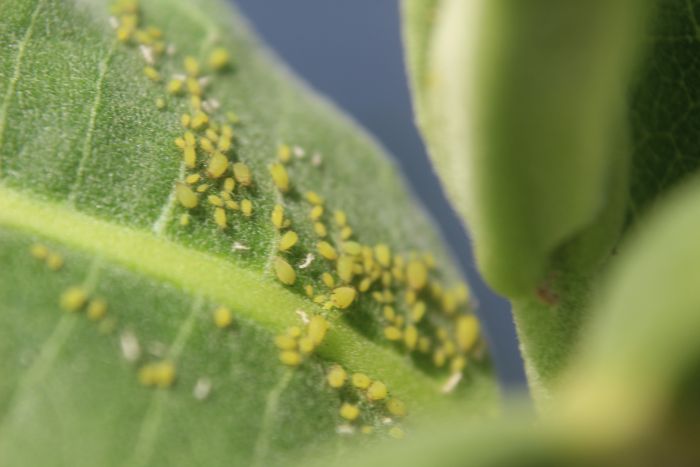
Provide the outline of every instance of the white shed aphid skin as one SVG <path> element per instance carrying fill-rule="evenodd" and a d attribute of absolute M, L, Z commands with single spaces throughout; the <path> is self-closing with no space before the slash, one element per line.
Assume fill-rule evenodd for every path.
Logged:
<path fill-rule="evenodd" d="M 321 166 L 323 161 L 322 158 L 321 154 L 317 152 L 315 152 L 312 157 L 311 162 L 314 167 L 319 167 Z"/>
<path fill-rule="evenodd" d="M 139 44 L 139 49 L 145 61 L 148 65 L 154 65 L 155 61 L 153 53 L 153 49 L 149 46 L 141 44 L 140 46 Z"/>
<path fill-rule="evenodd" d="M 237 241 L 235 242 L 234 242 L 231 249 L 235 252 L 240 251 L 245 251 L 250 250 L 250 247 L 247 246 Z"/>
<path fill-rule="evenodd" d="M 141 348 L 137 338 L 133 332 L 129 330 L 125 330 L 120 336 L 120 346 L 123 357 L 129 362 L 135 362 L 140 358 L 141 354 Z"/>
<path fill-rule="evenodd" d="M 305 155 L 305 150 L 299 146 L 298 145 L 294 145 L 296 146 L 293 146 L 292 151 L 295 156 L 296 157 L 300 159 L 304 157 Z"/>
<path fill-rule="evenodd" d="M 193 396 L 196 400 L 201 401 L 207 399 L 211 392 L 212 387 L 212 383 L 210 379 L 206 377 L 200 377 L 196 382 L 193 388 Z"/>
<path fill-rule="evenodd" d="M 441 388 L 441 394 L 448 394 L 453 392 L 463 378 L 463 372 L 459 371 L 461 372 L 456 372 L 451 375 L 443 385 Z"/>
<path fill-rule="evenodd" d="M 119 26 L 119 21 L 116 17 L 112 16 L 111 15 L 108 19 L 108 21 L 110 25 L 111 28 L 116 30 Z"/>
<path fill-rule="evenodd" d="M 352 426 L 348 424 L 341 424 L 336 427 L 336 433 L 340 435 L 347 435 L 345 436 L 353 435 L 355 432 L 355 428 Z"/>
<path fill-rule="evenodd" d="M 298 309 L 294 311 L 299 317 L 304 325 L 308 325 L 310 323 L 310 319 L 308 315 L 304 310 Z"/>
<path fill-rule="evenodd" d="M 305 258 L 302 263 L 301 262 L 298 266 L 299 269 L 305 269 L 310 266 L 313 261 L 316 257 L 311 253 L 307 253 L 306 257 Z"/>

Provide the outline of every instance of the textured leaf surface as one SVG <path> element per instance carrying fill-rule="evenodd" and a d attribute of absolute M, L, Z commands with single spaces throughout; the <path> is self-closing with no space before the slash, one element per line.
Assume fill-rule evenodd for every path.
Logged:
<path fill-rule="evenodd" d="M 509 2 L 409 1 L 404 2 L 405 36 L 418 121 L 453 201 L 469 224 L 481 270 L 490 284 L 511 298 L 531 386 L 542 401 L 568 362 L 588 315 L 588 307 L 599 286 L 599 276 L 611 261 L 622 231 L 631 228 L 653 202 L 698 167 L 697 69 L 698 39 L 696 1 L 644 2 Z"/>
<path fill-rule="evenodd" d="M 460 282 L 427 218 L 414 203 L 392 165 L 365 134 L 308 91 L 268 57 L 229 8 L 217 1 L 141 1 L 141 22 L 161 29 L 171 50 L 155 61 L 164 81 L 153 83 L 143 73 L 149 53 L 119 42 L 110 26 L 109 4 L 99 1 L 24 0 L 0 3 L 0 313 L 2 321 L 0 403 L 0 460 L 3 465 L 277 465 L 322 449 L 340 452 L 344 446 L 383 438 L 397 423 L 409 431 L 411 420 L 445 404 L 473 414 L 491 412 L 495 405 L 495 390 L 486 357 L 472 351 L 460 385 L 448 397 L 439 393 L 451 370 L 435 367 L 433 353 L 442 350 L 437 328 L 454 337 L 453 318 L 471 311 L 456 290 Z M 422 252 L 431 251 L 438 267 L 429 271 L 429 286 L 416 291 L 429 308 L 418 329 L 432 343 L 428 353 L 414 352 L 383 337 L 388 321 L 372 293 L 384 291 L 376 281 L 345 310 L 323 309 L 305 295 L 305 284 L 327 299 L 330 292 L 321 279 L 322 272 L 335 273 L 335 262 L 321 258 L 305 192 L 311 189 L 323 196 L 329 243 L 342 247 L 341 230 L 334 222 L 333 210 L 343 209 L 353 230 L 350 239 L 371 246 L 384 242 L 407 262 L 393 265 L 406 276 L 412 258 L 428 266 Z M 192 111 L 189 97 L 176 98 L 164 92 L 167 80 L 183 71 L 183 58 L 192 55 L 203 62 L 216 47 L 225 47 L 234 58 L 230 67 L 202 82 L 210 118 L 223 118 L 228 110 L 238 115 L 231 161 L 244 161 L 252 170 L 254 185 L 235 189 L 235 201 L 252 200 L 252 216 L 227 211 L 227 229 L 220 230 L 204 194 L 189 212 L 177 202 L 174 186 L 183 176 L 182 152 L 173 142 L 183 134 L 180 115 Z M 332 325 L 323 344 L 297 368 L 281 365 L 273 337 L 293 325 L 305 327 L 298 309 L 310 316 L 322 313 Z M 348 387 L 332 391 L 325 382 L 326 371 L 335 363 L 385 382 L 391 395 L 405 401 L 410 415 L 403 421 L 382 422 L 389 414 L 383 402 L 370 403 L 362 391 Z M 58 306 L 67 289 L 77 286 L 108 303 L 106 318 L 93 323 L 82 313 L 65 313 Z M 282 143 L 295 148 L 288 169 L 292 189 L 285 196 L 275 188 L 268 171 Z M 177 375 L 173 386 L 157 390 L 138 383 L 144 367 L 162 361 L 172 362 Z M 281 204 L 300 240 L 288 253 L 279 252 L 280 233 L 269 220 L 274 204 Z M 410 321 L 405 282 L 396 277 L 390 286 L 401 332 Z M 274 261 L 281 255 L 297 270 L 294 286 L 284 286 L 275 278 Z M 55 272 L 28 252 L 39 244 L 63 258 L 64 267 Z M 359 421 L 349 425 L 337 414 L 341 403 L 358 400 L 363 411 Z M 211 313 L 222 304 L 233 312 L 234 326 L 219 330 Z M 315 256 L 308 268 L 298 268 L 311 251 Z M 461 302 L 452 316 L 443 310 L 455 308 L 444 300 Z M 373 428 L 374 435 L 360 435 L 362 424 Z M 189 214 L 189 226 L 179 225 L 182 214 Z M 134 341 L 141 350 L 134 359 Z M 351 284 L 359 288 L 360 275 Z"/>

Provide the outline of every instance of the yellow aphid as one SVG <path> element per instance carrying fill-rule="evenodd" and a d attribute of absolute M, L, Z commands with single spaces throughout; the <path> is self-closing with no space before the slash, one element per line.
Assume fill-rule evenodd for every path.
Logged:
<path fill-rule="evenodd" d="M 168 361 L 164 361 L 155 365 L 154 368 L 155 383 L 158 387 L 162 388 L 166 388 L 171 386 L 174 382 L 176 377 L 176 371 L 175 367 L 173 363 Z"/>
<path fill-rule="evenodd" d="M 227 226 L 227 218 L 226 213 L 224 209 L 220 207 L 216 207 L 214 211 L 214 220 L 217 226 L 221 229 L 225 229 Z"/>
<path fill-rule="evenodd" d="M 384 271 L 381 276 L 382 284 L 386 287 L 390 287 L 392 283 L 392 276 L 388 271 Z"/>
<path fill-rule="evenodd" d="M 327 272 L 325 272 L 321 274 L 321 279 L 325 285 L 329 288 L 333 288 L 335 285 L 335 280 L 331 274 Z"/>
<path fill-rule="evenodd" d="M 383 314 L 385 318 L 386 319 L 390 322 L 394 321 L 396 317 L 396 314 L 394 308 L 390 306 L 384 306 L 383 309 Z"/>
<path fill-rule="evenodd" d="M 436 349 L 433 354 L 433 362 L 436 367 L 440 368 L 444 366 L 446 358 L 445 352 L 441 349 Z"/>
<path fill-rule="evenodd" d="M 230 210 L 236 211 L 239 209 L 239 205 L 236 201 L 232 200 L 227 200 L 225 203 L 226 208 Z"/>
<path fill-rule="evenodd" d="M 241 211 L 245 217 L 249 217 L 252 215 L 253 211 L 253 205 L 251 200 L 247 199 L 243 199 L 241 202 Z"/>
<path fill-rule="evenodd" d="M 287 193 L 289 190 L 289 177 L 286 168 L 280 163 L 275 163 L 269 166 L 269 170 L 275 185 L 282 193 Z"/>
<path fill-rule="evenodd" d="M 155 366 L 151 364 L 145 365 L 140 368 L 138 372 L 138 378 L 140 383 L 145 386 L 154 386 L 157 382 L 157 375 L 155 370 Z"/>
<path fill-rule="evenodd" d="M 336 260 L 338 256 L 335 248 L 327 242 L 321 240 L 317 245 L 318 252 L 326 259 L 331 261 Z"/>
<path fill-rule="evenodd" d="M 217 327 L 222 329 L 227 328 L 232 325 L 233 321 L 233 317 L 232 313 L 229 308 L 224 306 L 220 306 L 214 310 L 213 314 L 213 318 L 214 322 Z"/>
<path fill-rule="evenodd" d="M 284 144 L 279 144 L 277 148 L 277 156 L 278 160 L 284 164 L 288 163 L 291 159 L 292 153 L 291 149 L 288 145 Z"/>
<path fill-rule="evenodd" d="M 341 233 L 340 233 L 342 241 L 343 240 L 347 240 L 352 237 L 353 233 L 353 230 L 348 226 L 341 228 Z"/>
<path fill-rule="evenodd" d="M 443 296 L 441 306 L 442 304 L 442 309 L 445 313 L 449 315 L 454 314 L 457 309 L 458 304 L 456 296 L 451 292 L 446 292 Z"/>
<path fill-rule="evenodd" d="M 414 322 L 418 322 L 421 321 L 426 311 L 426 304 L 422 301 L 417 301 L 411 309 L 411 317 Z"/>
<path fill-rule="evenodd" d="M 385 384 L 380 381 L 374 381 L 367 390 L 367 396 L 370 401 L 376 401 L 385 399 L 388 395 L 388 391 Z"/>
<path fill-rule="evenodd" d="M 371 385 L 371 380 L 366 374 L 362 373 L 354 373 L 352 376 L 352 385 L 359 389 L 366 389 Z"/>
<path fill-rule="evenodd" d="M 235 188 L 235 179 L 230 177 L 229 177 L 225 179 L 223 188 L 226 192 L 231 193 Z"/>
<path fill-rule="evenodd" d="M 178 79 L 173 79 L 168 82 L 167 87 L 167 92 L 173 95 L 177 95 L 181 93 L 183 89 L 184 82 L 182 80 Z"/>
<path fill-rule="evenodd" d="M 175 143 L 178 148 L 181 149 L 185 149 L 186 145 L 185 140 L 181 137 L 179 137 L 175 139 Z"/>
<path fill-rule="evenodd" d="M 191 169 L 196 167 L 196 152 L 194 146 L 186 146 L 184 150 L 183 158 L 186 167 Z"/>
<path fill-rule="evenodd" d="M 365 425 L 361 427 L 361 430 L 362 434 L 368 435 L 372 433 L 374 429 L 373 428 L 373 427 L 369 425 Z"/>
<path fill-rule="evenodd" d="M 198 60 L 191 56 L 187 56 L 184 60 L 184 66 L 186 71 L 189 76 L 194 77 L 198 76 L 200 70 L 200 66 Z"/>
<path fill-rule="evenodd" d="M 345 287 L 339 287 L 333 290 L 331 297 L 332 302 L 335 307 L 342 309 L 346 309 L 352 304 L 355 299 L 357 293 L 355 289 L 352 287 L 343 286 Z"/>
<path fill-rule="evenodd" d="M 49 249 L 45 245 L 39 244 L 35 244 L 30 247 L 30 252 L 33 257 L 39 260 L 45 260 L 49 255 Z"/>
<path fill-rule="evenodd" d="M 342 244 L 342 250 L 351 255 L 360 255 L 360 254 L 362 250 L 362 246 L 357 242 L 351 241 L 347 241 Z"/>
<path fill-rule="evenodd" d="M 161 110 L 165 109 L 166 105 L 166 101 L 162 98 L 157 98 L 155 104 L 157 109 Z"/>
<path fill-rule="evenodd" d="M 223 207 L 224 205 L 223 201 L 219 196 L 213 195 L 209 195 L 207 199 L 209 203 L 210 204 L 217 207 Z"/>
<path fill-rule="evenodd" d="M 402 333 L 400 329 L 399 329 L 395 326 L 388 326 L 384 328 L 384 335 L 388 340 L 393 341 L 397 341 L 401 339 L 402 337 Z"/>
<path fill-rule="evenodd" d="M 183 207 L 190 209 L 195 208 L 198 203 L 198 197 L 190 187 L 183 183 L 177 182 L 176 185 L 176 197 Z"/>
<path fill-rule="evenodd" d="M 312 207 L 309 216 L 311 220 L 316 221 L 320 219 L 322 217 L 324 210 L 323 206 L 319 205 Z"/>
<path fill-rule="evenodd" d="M 212 154 L 215 150 L 215 148 L 213 144 L 209 138 L 204 137 L 200 139 L 200 147 L 206 152 Z"/>
<path fill-rule="evenodd" d="M 322 205 L 324 202 L 323 198 L 313 191 L 307 191 L 305 195 L 306 200 L 313 205 Z"/>
<path fill-rule="evenodd" d="M 398 315 L 395 319 L 394 323 L 397 327 L 401 327 L 404 325 L 405 321 L 405 320 L 404 316 L 400 315 Z"/>
<path fill-rule="evenodd" d="M 195 190 L 199 193 L 204 193 L 209 190 L 210 186 L 209 184 L 205 183 L 201 184 Z"/>
<path fill-rule="evenodd" d="M 385 267 L 389 267 L 391 264 L 391 252 L 387 244 L 379 244 L 375 246 L 374 252 L 377 260 L 381 266 Z"/>
<path fill-rule="evenodd" d="M 85 304 L 88 297 L 87 292 L 81 287 L 75 286 L 64 291 L 60 298 L 60 305 L 65 311 L 72 312 L 78 312 Z"/>
<path fill-rule="evenodd" d="M 190 222 L 190 218 L 189 214 L 185 213 L 180 216 L 180 220 L 179 222 L 181 226 L 188 226 Z"/>
<path fill-rule="evenodd" d="M 353 258 L 345 255 L 341 255 L 338 259 L 336 267 L 337 272 L 340 279 L 344 282 L 349 283 L 352 281 L 354 273 L 353 270 L 354 262 Z"/>
<path fill-rule="evenodd" d="M 299 339 L 299 351 L 302 353 L 307 355 L 312 353 L 315 348 L 315 345 L 313 341 L 310 337 L 306 336 Z"/>
<path fill-rule="evenodd" d="M 210 177 L 215 179 L 221 177 L 226 171 L 228 167 L 228 159 L 224 155 L 219 152 L 215 152 L 209 160 L 207 167 L 207 172 Z"/>
<path fill-rule="evenodd" d="M 300 353 L 296 351 L 288 350 L 287 351 L 283 351 L 279 354 L 279 358 L 282 363 L 288 366 L 297 366 L 301 364 L 302 358 Z"/>
<path fill-rule="evenodd" d="M 205 133 L 206 137 L 210 140 L 214 142 L 217 142 L 219 137 L 218 138 L 218 134 L 214 129 L 210 128 L 205 131 Z"/>
<path fill-rule="evenodd" d="M 124 26 L 120 26 L 116 31 L 117 35 L 117 39 L 121 42 L 127 42 L 130 38 L 133 33 L 133 29 Z"/>
<path fill-rule="evenodd" d="M 330 326 L 326 319 L 319 315 L 315 315 L 317 316 L 312 317 L 309 323 L 308 328 L 308 335 L 311 339 L 315 346 L 320 345 L 324 339 L 327 331 Z"/>
<path fill-rule="evenodd" d="M 291 336 L 282 334 L 275 336 L 274 342 L 278 349 L 283 350 L 295 350 L 297 347 L 297 340 Z"/>
<path fill-rule="evenodd" d="M 343 403 L 339 411 L 340 416 L 345 419 L 349 421 L 353 421 L 357 419 L 360 413 L 359 408 L 355 405 L 347 403 Z"/>
<path fill-rule="evenodd" d="M 295 232 L 290 230 L 283 234 L 280 240 L 279 247 L 279 251 L 286 251 L 293 247 L 298 241 L 298 236 Z"/>
<path fill-rule="evenodd" d="M 144 68 L 144 73 L 148 79 L 149 79 L 154 82 L 156 82 L 160 81 L 161 77 L 159 73 L 155 68 L 151 66 L 148 66 Z"/>
<path fill-rule="evenodd" d="M 50 253 L 46 260 L 46 263 L 49 269 L 53 271 L 57 271 L 61 269 L 64 265 L 64 261 L 63 257 L 59 254 L 55 253 Z"/>
<path fill-rule="evenodd" d="M 218 71 L 222 70 L 228 66 L 230 58 L 227 50 L 223 48 L 216 48 L 210 53 L 208 61 L 209 66 L 214 70 Z"/>
<path fill-rule="evenodd" d="M 134 32 L 134 37 L 139 44 L 146 45 L 150 45 L 153 43 L 153 39 L 146 31 L 138 30 Z"/>
<path fill-rule="evenodd" d="M 398 426 L 394 426 L 388 432 L 391 437 L 398 440 L 398 439 L 402 439 L 406 436 L 405 435 L 404 431 L 399 427 Z"/>
<path fill-rule="evenodd" d="M 221 135 L 223 138 L 227 138 L 232 139 L 234 135 L 234 132 L 233 127 L 227 124 L 223 124 L 221 127 Z"/>
<path fill-rule="evenodd" d="M 406 273 L 407 280 L 409 287 L 415 290 L 420 290 L 426 285 L 427 281 L 427 270 L 424 264 L 420 261 L 416 260 L 413 260 L 408 263 Z"/>
<path fill-rule="evenodd" d="M 371 278 L 367 277 L 366 277 L 361 280 L 361 281 L 358 287 L 359 291 L 362 292 L 367 292 L 371 286 L 372 282 Z"/>
<path fill-rule="evenodd" d="M 284 224 L 284 207 L 278 204 L 273 207 L 271 215 L 271 220 L 273 224 L 277 229 L 281 229 Z"/>
<path fill-rule="evenodd" d="M 306 294 L 309 298 L 313 297 L 314 292 L 314 288 L 312 285 L 308 284 L 304 286 L 304 289 Z"/>
<path fill-rule="evenodd" d="M 341 210 L 336 210 L 334 213 L 334 219 L 336 223 L 339 227 L 344 227 L 347 223 L 347 216 L 345 212 Z"/>
<path fill-rule="evenodd" d="M 427 353 L 430 351 L 431 347 L 431 342 L 430 338 L 426 336 L 423 336 L 419 338 L 418 343 L 418 350 L 423 353 Z"/>
<path fill-rule="evenodd" d="M 403 337 L 404 339 L 404 343 L 409 350 L 414 350 L 417 344 L 418 336 L 418 331 L 416 327 L 412 325 L 410 325 L 405 328 Z"/>
<path fill-rule="evenodd" d="M 232 144 L 231 138 L 222 136 L 218 141 L 218 149 L 223 152 L 227 151 L 231 148 Z"/>
<path fill-rule="evenodd" d="M 296 274 L 293 268 L 283 259 L 279 257 L 276 257 L 274 263 L 274 267 L 277 278 L 283 283 L 287 285 L 293 285 L 296 280 Z"/>
<path fill-rule="evenodd" d="M 465 367 L 467 363 L 467 361 L 465 357 L 461 355 L 460 355 L 453 357 L 450 363 L 450 369 L 451 373 L 458 373 L 462 372 Z"/>
<path fill-rule="evenodd" d="M 458 347 L 462 351 L 467 351 L 471 349 L 477 341 L 479 334 L 479 323 L 477 319 L 474 315 L 464 315 L 466 316 L 461 316 L 457 319 L 456 328 L 456 339 Z"/>
<path fill-rule="evenodd" d="M 202 177 L 198 174 L 190 174 L 185 178 L 185 182 L 189 185 L 193 185 L 200 181 Z"/>
<path fill-rule="evenodd" d="M 180 121 L 181 121 L 181 125 L 185 128 L 189 128 L 189 127 L 191 123 L 191 116 L 188 114 L 186 113 L 182 115 Z"/>
<path fill-rule="evenodd" d="M 314 230 L 317 236 L 321 237 L 322 238 L 326 237 L 327 233 L 327 231 L 326 227 L 323 223 L 319 222 L 315 222 L 314 225 Z"/>
<path fill-rule="evenodd" d="M 186 79 L 186 84 L 188 92 L 192 95 L 199 96 L 203 95 L 202 94 L 202 90 L 201 86 L 199 82 L 196 78 L 191 77 Z"/>
<path fill-rule="evenodd" d="M 298 338 L 302 335 L 302 331 L 300 327 L 298 326 L 292 326 L 287 329 L 286 334 L 291 337 L 294 338 Z"/>
<path fill-rule="evenodd" d="M 328 373 L 326 378 L 329 386 L 332 388 L 337 389 L 342 387 L 347 379 L 347 373 L 342 367 L 338 365 L 334 365 Z"/>
<path fill-rule="evenodd" d="M 252 175 L 250 169 L 246 164 L 241 162 L 233 163 L 233 170 L 235 178 L 241 185 L 246 187 L 252 185 Z"/>
<path fill-rule="evenodd" d="M 386 407 L 388 412 L 392 415 L 399 417 L 403 417 L 407 414 L 407 410 L 404 402 L 399 399 L 395 398 L 391 398 L 386 401 Z"/>
<path fill-rule="evenodd" d="M 412 290 L 407 290 L 405 294 L 405 300 L 408 305 L 412 305 L 416 303 L 417 301 L 417 295 L 416 291 Z"/>
<path fill-rule="evenodd" d="M 107 304 L 105 300 L 101 298 L 95 298 L 89 302 L 87 309 L 87 315 L 89 319 L 96 321 L 102 319 L 106 315 L 107 309 Z"/>
<path fill-rule="evenodd" d="M 191 123 L 191 127 L 196 130 L 202 128 L 209 123 L 209 119 L 208 115 L 200 111 L 198 111 L 193 115 Z"/>

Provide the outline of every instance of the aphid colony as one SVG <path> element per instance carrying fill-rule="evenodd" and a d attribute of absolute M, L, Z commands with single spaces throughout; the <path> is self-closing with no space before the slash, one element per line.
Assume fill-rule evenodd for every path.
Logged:
<path fill-rule="evenodd" d="M 461 375 L 471 355 L 479 355 L 483 346 L 478 321 L 469 310 L 469 294 L 466 285 L 447 287 L 440 281 L 435 259 L 428 253 L 397 254 L 388 244 L 366 244 L 357 240 L 344 210 L 330 212 L 323 197 L 314 191 L 305 191 L 303 198 L 308 205 L 308 220 L 316 237 L 315 245 L 305 248 L 285 209 L 286 201 L 295 190 L 290 173 L 295 156 L 303 156 L 303 149 L 280 144 L 274 161 L 268 167 L 269 175 L 280 196 L 268 217 L 278 233 L 278 253 L 272 260 L 271 267 L 278 281 L 289 287 L 301 285 L 308 298 L 327 311 L 349 310 L 359 301 L 379 304 L 383 338 L 438 368 L 446 368 L 454 376 Z M 184 73 L 164 79 L 158 67 L 158 59 L 171 51 L 158 28 L 140 26 L 138 0 L 118 0 L 113 8 L 114 24 L 119 41 L 139 47 L 146 62 L 144 73 L 149 80 L 162 86 L 169 96 L 188 99 L 190 111 L 180 116 L 183 133 L 174 142 L 181 154 L 186 176 L 175 184 L 174 197 L 187 212 L 181 215 L 178 223 L 185 228 L 193 221 L 190 212 L 203 209 L 219 230 L 226 230 L 237 216 L 247 220 L 254 214 L 253 172 L 249 166 L 234 157 L 236 141 L 234 127 L 239 118 L 232 112 L 222 112 L 218 101 L 205 96 L 210 79 L 203 72 L 224 72 L 231 62 L 228 52 L 221 48 L 213 49 L 204 65 L 194 57 L 184 57 Z M 325 318 L 313 316 L 304 329 L 295 326 L 275 338 L 281 363 L 293 367 L 302 364 L 322 342 L 329 325 Z M 384 411 L 396 417 L 404 416 L 406 409 L 400 400 L 387 397 L 387 388 L 379 381 L 371 381 L 367 376 L 355 373 L 349 386 L 362 393 L 362 402 L 376 408 L 376 401 L 384 401 Z M 168 362 L 160 362 L 143 368 L 140 377 L 143 384 L 160 387 L 170 385 L 176 376 L 174 366 Z M 339 414 L 346 421 L 355 422 L 362 413 L 357 402 L 347 401 L 341 407 Z M 344 388 L 347 376 L 341 366 L 334 366 L 328 374 L 328 384 L 335 388 Z M 214 324 L 220 328 L 230 327 L 234 319 L 228 308 L 220 307 L 213 314 Z M 306 250 L 303 263 L 294 264 L 289 255 Z M 167 107 L 166 99 L 160 97 L 155 104 L 160 109 Z M 402 437 L 401 429 L 395 426 L 389 434 Z M 246 250 L 250 247 L 236 243 L 233 250 Z M 308 268 L 318 258 L 322 267 Z M 320 164 L 320 156 L 316 155 L 311 163 Z"/>

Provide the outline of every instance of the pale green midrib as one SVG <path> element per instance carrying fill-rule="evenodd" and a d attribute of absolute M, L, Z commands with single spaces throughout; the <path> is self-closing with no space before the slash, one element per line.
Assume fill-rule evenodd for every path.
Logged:
<path fill-rule="evenodd" d="M 150 233 L 91 217 L 65 205 L 35 198 L 0 185 L 0 226 L 7 226 L 33 233 L 74 248 L 94 254 L 145 275 L 174 285 L 193 295 L 201 295 L 215 302 L 229 306 L 239 315 L 252 320 L 274 332 L 299 324 L 299 319 L 295 311 L 301 309 L 311 312 L 321 311 L 316 306 L 261 273 L 240 267 L 219 257 L 191 249 Z M 439 398 L 439 383 L 412 366 L 407 359 L 365 338 L 341 320 L 334 319 L 324 344 L 318 350 L 319 356 L 338 362 L 352 371 L 363 371 L 386 382 L 394 393 L 410 402 L 418 409 L 435 404 Z"/>

